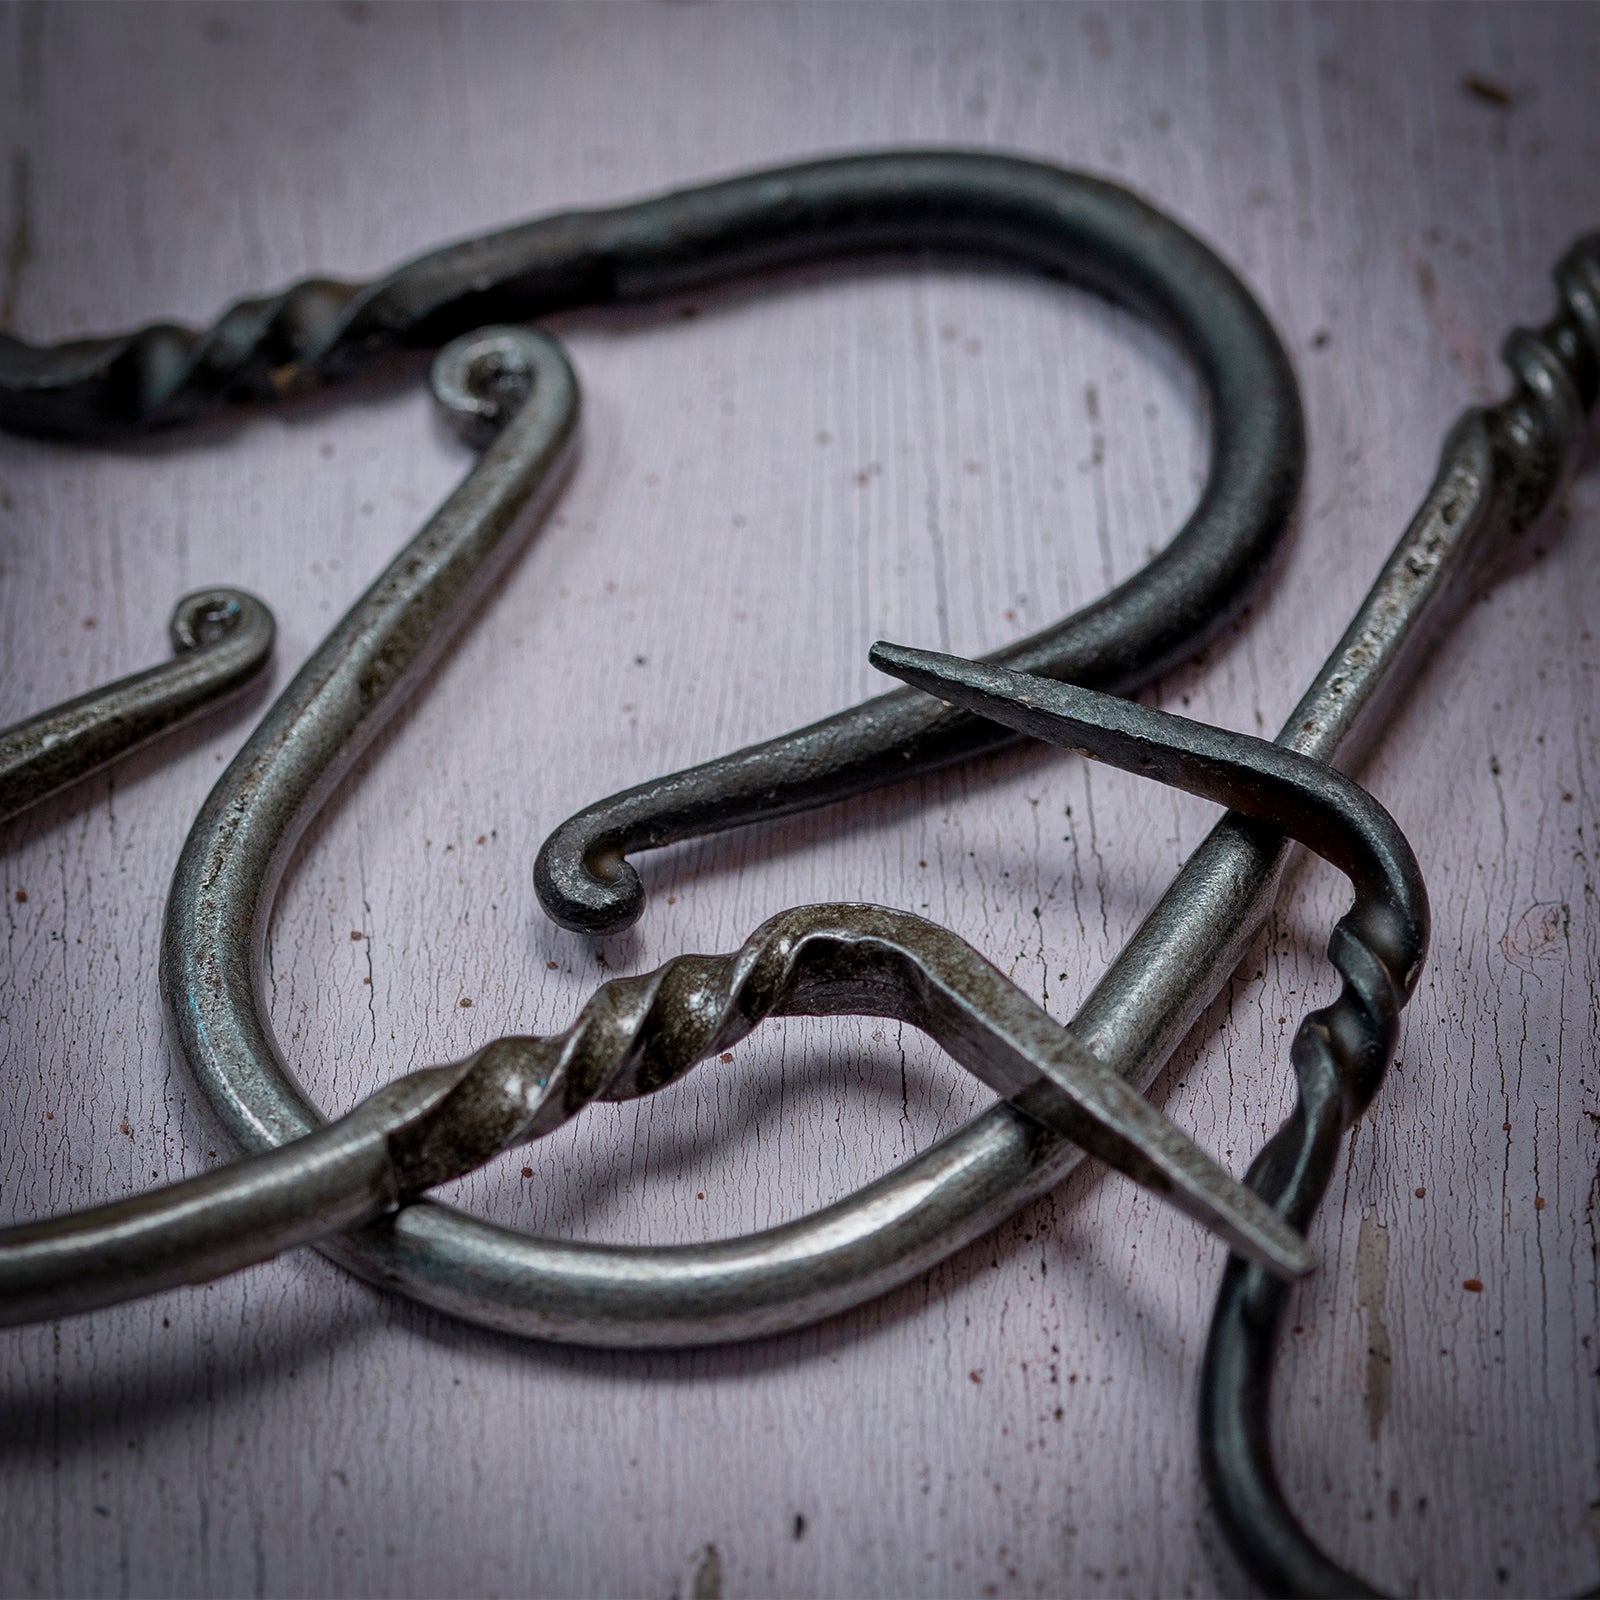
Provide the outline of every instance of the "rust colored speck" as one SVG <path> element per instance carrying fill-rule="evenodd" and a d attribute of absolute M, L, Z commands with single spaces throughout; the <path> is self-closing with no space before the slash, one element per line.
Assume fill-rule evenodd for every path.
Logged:
<path fill-rule="evenodd" d="M 27 891 L 19 888 L 15 892 L 15 899 L 18 904 L 26 903 L 28 899 Z"/>
<path fill-rule="evenodd" d="M 471 997 L 462 997 L 459 1003 L 462 1008 L 470 1008 L 473 1004 Z"/>
<path fill-rule="evenodd" d="M 532 1178 L 534 1174 L 531 1166 L 523 1166 L 521 1169 L 521 1176 L 525 1178 Z"/>
<path fill-rule="evenodd" d="M 975 1385 L 981 1385 L 983 1380 L 981 1371 L 978 1369 L 974 1369 L 969 1372 L 969 1380 Z"/>
<path fill-rule="evenodd" d="M 1536 1211 L 1542 1211 L 1546 1205 L 1546 1200 L 1541 1196 L 1534 1199 L 1534 1207 Z"/>
<path fill-rule="evenodd" d="M 350 936 L 352 942 L 360 942 L 364 936 L 359 930 L 352 930 Z"/>
<path fill-rule="evenodd" d="M 1426 1197 L 1426 1188 L 1421 1186 L 1420 1186 L 1415 1189 L 1415 1196 L 1420 1199 Z"/>
<path fill-rule="evenodd" d="M 731 1064 L 734 1060 L 734 1055 L 730 1052 L 723 1052 L 720 1057 L 721 1062 L 725 1064 Z"/>
<path fill-rule="evenodd" d="M 1476 1278 L 1468 1278 L 1463 1281 L 1463 1289 L 1468 1292 L 1473 1293 L 1481 1293 L 1484 1287 L 1482 1281 Z"/>

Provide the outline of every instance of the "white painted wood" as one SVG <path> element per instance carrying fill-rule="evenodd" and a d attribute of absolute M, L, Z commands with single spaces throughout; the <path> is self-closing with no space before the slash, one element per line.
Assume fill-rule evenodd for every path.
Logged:
<path fill-rule="evenodd" d="M 1551 308 L 1548 268 L 1572 234 L 1600 223 L 1600 32 L 1594 7 L 384 7 L 0 7 L 1 306 L 34 338 L 215 310 L 310 269 L 363 275 L 446 238 L 561 205 L 606 202 L 768 161 L 884 143 L 955 142 L 1020 149 L 1109 173 L 1173 209 L 1243 270 L 1284 332 L 1305 386 L 1312 454 L 1299 539 L 1245 629 L 1161 687 L 1162 702 L 1235 727 L 1273 729 L 1322 658 L 1421 494 L 1448 421 L 1501 386 L 1495 342 Z M 824 814 L 646 858 L 653 907 L 636 934 L 596 947 L 547 924 L 530 891 L 531 856 L 551 825 L 597 795 L 820 715 L 878 687 L 864 654 L 875 636 L 980 651 L 1092 597 L 1168 536 L 1197 492 L 1205 438 L 1191 379 L 1159 341 L 1096 301 L 1029 280 L 913 267 L 861 276 L 820 273 L 680 314 L 561 318 L 587 393 L 585 457 L 555 516 L 472 634 L 303 851 L 273 936 L 273 1022 L 308 1086 L 330 1107 L 504 1031 L 562 1026 L 600 976 L 735 942 L 784 905 L 849 896 L 926 909 L 1066 1015 L 1210 821 L 1209 808 L 1061 758 L 1016 753 Z M 0 1339 L 0 1590 L 26 1594 L 1214 1594 L 1244 1587 L 1205 1506 L 1194 1446 L 1196 1372 L 1219 1253 L 1120 1179 L 1083 1172 L 1010 1226 L 894 1296 L 821 1328 L 743 1349 L 634 1357 L 516 1344 L 374 1294 L 307 1251 L 210 1287 Z M 1367 1576 L 1407 1592 L 1570 1592 L 1600 1568 L 1595 876 L 1600 477 L 1591 472 L 1453 634 L 1367 773 L 1417 843 L 1435 900 L 1436 945 L 1393 1072 L 1316 1227 L 1326 1266 L 1299 1295 L 1274 1407 L 1286 1485 L 1313 1528 Z M 466 466 L 415 389 L 251 419 L 200 440 L 103 453 L 0 438 L 0 721 L 159 658 L 170 602 L 201 582 L 239 582 L 280 616 L 278 684 Z M 23 1219 L 204 1169 L 217 1151 L 161 1030 L 154 961 L 165 880 L 188 822 L 247 720 L 239 716 L 137 760 L 0 836 L 6 955 L 0 1003 L 0 1216 Z M 505 1222 L 601 1239 L 688 1239 L 768 1224 L 828 1201 L 953 1128 L 986 1098 L 912 1035 L 849 1022 L 766 1026 L 736 1057 L 641 1106 L 607 1110 L 458 1186 L 461 1201 Z M 1238 1168 L 1291 1102 L 1285 1046 L 1300 1011 L 1332 989 L 1320 949 L 1342 898 L 1331 872 L 1304 870 L 1258 949 L 1157 1089 L 1162 1105 Z M 1508 108 L 1463 88 L 1473 72 L 1510 90 Z"/>

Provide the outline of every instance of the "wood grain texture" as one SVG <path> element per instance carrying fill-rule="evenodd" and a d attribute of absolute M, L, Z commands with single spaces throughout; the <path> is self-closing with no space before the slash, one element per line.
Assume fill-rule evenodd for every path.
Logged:
<path fill-rule="evenodd" d="M 312 269 L 360 276 L 444 239 L 559 206 L 607 202 L 761 163 L 885 143 L 952 142 L 1030 151 L 1125 180 L 1188 222 L 1245 274 L 1285 335 L 1305 389 L 1312 455 L 1298 539 L 1244 627 L 1159 689 L 1159 702 L 1239 729 L 1273 730 L 1331 645 L 1423 491 L 1448 422 L 1501 387 L 1496 341 L 1551 309 L 1548 268 L 1574 233 L 1600 223 L 1600 13 L 1593 7 L 345 6 L 0 7 L 0 313 L 33 338 L 214 311 Z M 862 274 L 819 272 L 650 314 L 559 318 L 586 390 L 584 460 L 550 523 L 422 700 L 347 786 L 293 869 L 272 939 L 272 1020 L 296 1070 L 327 1107 L 503 1032 L 564 1026 L 599 977 L 735 943 L 769 913 L 813 899 L 879 899 L 947 922 L 1065 1017 L 1212 820 L 1210 808 L 1049 752 L 1016 752 L 829 812 L 644 858 L 653 906 L 635 933 L 597 945 L 552 928 L 532 897 L 531 858 L 550 826 L 597 795 L 815 717 L 879 688 L 864 656 L 874 637 L 980 652 L 1086 601 L 1138 566 L 1192 505 L 1205 463 L 1195 384 L 1162 341 L 1094 299 L 1025 278 L 906 265 Z M 1219 1252 L 1119 1178 L 1082 1170 L 1054 1196 L 900 1293 L 817 1329 L 743 1348 L 637 1357 L 517 1344 L 373 1293 L 306 1251 L 223 1283 L 0 1339 L 0 1590 L 20 1594 L 1213 1594 L 1243 1589 L 1198 1484 L 1194 1389 Z M 1590 472 L 1454 630 L 1365 774 L 1417 843 L 1435 904 L 1436 944 L 1393 1069 L 1315 1229 L 1326 1266 L 1299 1291 L 1274 1414 L 1286 1486 L 1313 1529 L 1367 1576 L 1405 1592 L 1571 1592 L 1600 1569 L 1600 1074 L 1596 1046 L 1600 474 Z M 160 658 L 170 603 L 205 582 L 248 586 L 280 617 L 279 684 L 467 465 L 415 386 L 243 421 L 202 437 L 107 453 L 0 438 L 0 722 Z M 6 954 L 0 997 L 0 1215 L 13 1220 L 113 1197 L 222 1159 L 163 1035 L 155 982 L 161 900 L 185 828 L 249 718 L 240 713 L 136 760 L 0 834 Z M 837 1197 L 958 1125 L 986 1096 L 917 1036 L 869 1022 L 786 1023 L 647 1103 L 606 1109 L 457 1186 L 461 1203 L 517 1226 L 621 1241 L 706 1238 L 776 1222 Z M 1238 1169 L 1292 1100 L 1285 1048 L 1299 1014 L 1334 991 L 1321 946 L 1343 900 L 1335 874 L 1303 868 L 1246 965 L 1158 1085 L 1159 1103 Z"/>

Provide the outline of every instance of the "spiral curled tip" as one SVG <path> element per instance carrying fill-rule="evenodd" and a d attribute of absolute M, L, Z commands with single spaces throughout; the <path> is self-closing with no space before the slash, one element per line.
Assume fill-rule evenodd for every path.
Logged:
<path fill-rule="evenodd" d="M 540 366 L 553 356 L 564 363 L 566 357 L 553 337 L 529 328 L 498 325 L 485 327 L 451 341 L 437 355 L 430 370 L 430 386 L 438 404 L 466 442 L 478 448 L 486 446 L 529 397 L 537 383 Z"/>
<path fill-rule="evenodd" d="M 175 606 L 169 622 L 169 634 L 174 651 L 181 654 L 212 645 L 230 637 L 246 638 L 261 656 L 263 664 L 275 641 L 275 619 L 269 608 L 255 596 L 235 588 L 219 587 L 196 591 L 181 597 Z"/>
<path fill-rule="evenodd" d="M 218 588 L 193 592 L 179 600 L 168 623 L 173 659 L 99 687 L 0 731 L 0 821 L 13 817 L 248 688 L 267 669 L 275 643 L 275 618 L 264 602 L 238 589 Z"/>
<path fill-rule="evenodd" d="M 623 932 L 641 918 L 647 901 L 639 872 L 601 829 L 601 820 L 590 809 L 574 815 L 544 839 L 534 863 L 534 890 L 547 915 L 563 928 L 595 937 Z"/>

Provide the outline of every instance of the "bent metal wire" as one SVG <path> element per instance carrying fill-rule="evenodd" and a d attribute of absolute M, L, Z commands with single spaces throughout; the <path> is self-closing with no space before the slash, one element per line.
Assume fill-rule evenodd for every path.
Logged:
<path fill-rule="evenodd" d="M 1199 642 L 1255 576 L 1293 501 L 1301 464 L 1299 408 L 1281 348 L 1241 284 L 1176 225 L 1113 187 L 1004 157 L 908 154 L 829 162 L 741 179 L 606 212 L 551 218 L 429 256 L 373 286 L 313 284 L 237 308 L 205 335 L 170 329 L 46 350 L 0 341 L 0 421 L 51 433 L 119 433 L 184 418 L 214 399 L 267 396 L 347 373 L 383 348 L 428 341 L 495 315 L 676 292 L 758 266 L 853 250 L 936 243 L 985 250 L 1084 278 L 1156 315 L 1196 359 L 1214 405 L 1212 476 L 1195 516 L 1154 566 L 1086 612 L 1016 648 L 1010 664 L 1125 690 Z M 865 1299 L 951 1252 L 1061 1179 L 1079 1153 L 1056 1133 L 1069 1106 L 1050 1072 L 904 1168 L 826 1211 L 766 1233 L 703 1247 L 628 1249 L 524 1238 L 423 1200 L 323 1247 L 367 1276 L 481 1322 L 543 1336 L 636 1346 L 741 1337 L 793 1326 Z M 163 984 L 180 1045 L 242 1142 L 260 1150 L 318 1125 L 274 1047 L 252 980 L 284 855 L 349 755 L 442 645 L 451 605 L 481 587 L 465 564 L 423 532 L 409 573 L 393 568 L 361 604 L 426 569 L 433 591 L 385 649 L 366 650 L 353 612 L 271 715 L 352 661 L 363 728 L 333 718 L 277 722 L 277 734 L 316 758 L 299 797 L 263 778 L 266 751 L 253 739 L 212 797 L 179 863 L 164 941 Z M 1468 413 L 1451 433 L 1429 496 L 1277 743 L 1323 762 L 1373 733 L 1386 698 L 1483 555 L 1525 528 L 1557 492 L 1600 384 L 1600 236 L 1579 242 L 1556 271 L 1563 304 L 1550 324 L 1507 343 L 1518 387 L 1501 406 Z M 643 904 L 622 852 L 850 794 L 992 744 L 1000 734 L 904 694 L 728 759 L 720 768 L 728 806 L 702 768 L 637 790 L 542 854 L 541 892 L 582 926 L 618 926 Z M 769 924 L 734 958 L 689 958 L 619 994 L 611 985 L 561 1045 L 514 1042 L 526 1062 L 569 1060 L 572 1092 L 635 1091 L 683 1060 L 675 1035 L 721 995 L 741 1019 L 738 972 L 770 971 L 776 1003 L 841 1001 L 852 984 L 889 996 L 943 968 L 981 986 L 977 957 L 919 920 L 867 908 L 815 908 Z M 1070 1035 L 1122 1079 L 1145 1084 L 1231 971 L 1268 909 L 1288 852 L 1282 825 L 1229 815 L 1201 846 L 1075 1018 Z M 1306 1541 L 1273 1482 L 1265 1425 L 1272 1350 L 1286 1292 L 1272 1276 L 1236 1260 L 1226 1274 L 1207 1357 L 1202 1443 L 1208 1479 L 1233 1545 L 1269 1588 L 1320 1593 L 1362 1588 Z M 477 1059 L 388 1089 L 330 1135 L 308 1185 L 344 1160 L 338 1138 L 368 1145 L 382 1208 L 485 1133 Z M 1356 1000 L 1329 1042 L 1335 1068 L 1364 1061 L 1362 1084 L 1373 1083 L 1426 926 L 1393 839 L 1385 891 L 1410 919 L 1351 913 L 1376 944 L 1337 943 Z M 1257 1161 L 1249 1181 L 1298 1226 L 1310 1219 L 1331 1127 L 1367 1088 L 1308 1071 L 1310 1046 L 1296 1048 L 1304 1106 Z M 581 1037 L 619 1041 L 618 1021 L 640 1018 L 630 1061 L 607 1085 Z M 557 1114 L 524 1083 L 498 1130 Z M 1372 885 L 1371 865 L 1314 820 L 1315 841 Z M 1129 727 L 1075 697 L 1075 746 L 1090 726 Z M 406 1130 L 377 1160 L 364 1113 Z M 488 571 L 510 553 L 499 526 L 480 553 Z M 460 1136 L 432 1116 L 450 1103 L 465 1115 Z M 1246 740 L 1231 748 L 1246 765 L 1272 766 Z M 1153 737 L 1182 751 L 1178 731 L 1155 723 Z"/>

